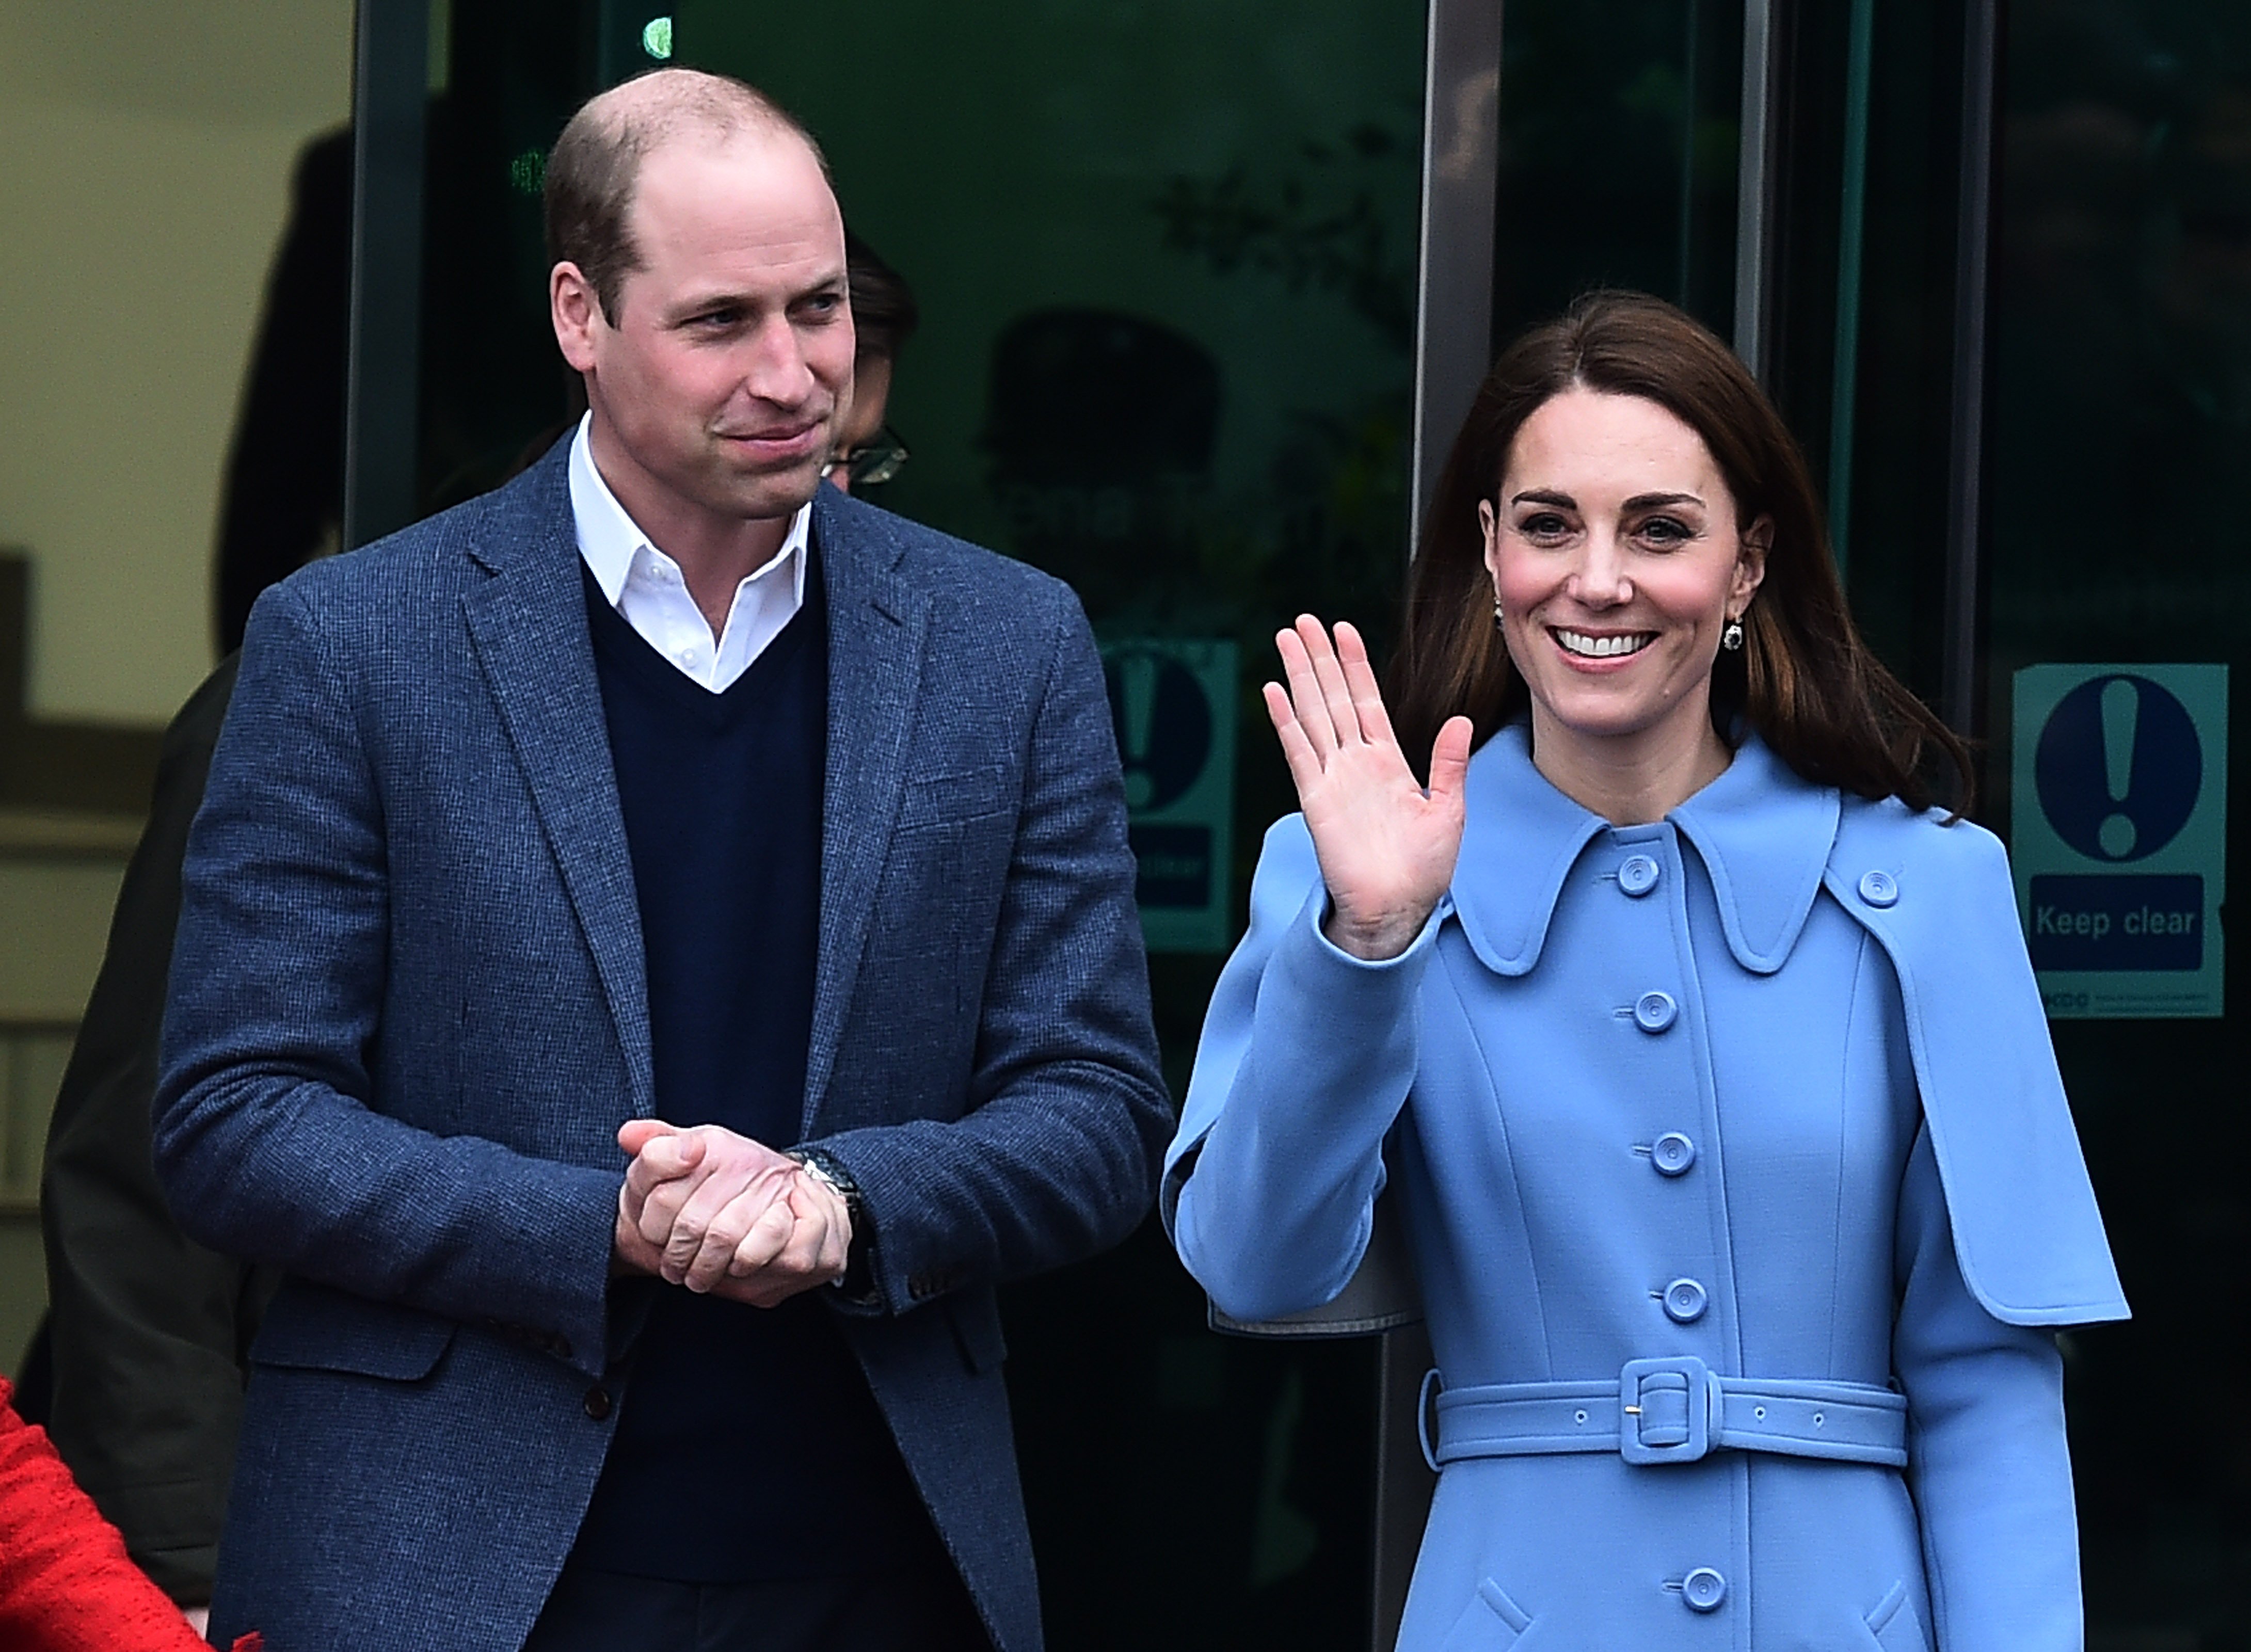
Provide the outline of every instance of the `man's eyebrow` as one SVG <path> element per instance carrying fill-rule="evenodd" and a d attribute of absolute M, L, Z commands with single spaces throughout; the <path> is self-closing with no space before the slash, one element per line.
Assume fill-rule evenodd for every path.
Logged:
<path fill-rule="evenodd" d="M 668 307 L 665 312 L 668 319 L 677 321 L 685 320 L 718 309 L 728 308 L 744 309 L 755 308 L 756 301 L 748 294 L 721 290 L 716 290 L 691 295 Z"/>

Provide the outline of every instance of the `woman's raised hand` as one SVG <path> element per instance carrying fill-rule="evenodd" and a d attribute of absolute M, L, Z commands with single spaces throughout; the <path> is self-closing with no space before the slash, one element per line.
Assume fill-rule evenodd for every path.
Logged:
<path fill-rule="evenodd" d="M 1363 640 L 1348 622 L 1336 625 L 1334 647 L 1319 620 L 1305 614 L 1276 638 L 1289 687 L 1269 681 L 1263 694 L 1289 765 L 1333 907 L 1323 931 L 1338 948 L 1367 960 L 1396 957 L 1410 944 L 1450 885 L 1458 853 L 1465 815 L 1464 788 L 1472 730 L 1466 717 L 1450 718 L 1434 743 L 1427 791 L 1416 782 L 1391 729 Z"/>

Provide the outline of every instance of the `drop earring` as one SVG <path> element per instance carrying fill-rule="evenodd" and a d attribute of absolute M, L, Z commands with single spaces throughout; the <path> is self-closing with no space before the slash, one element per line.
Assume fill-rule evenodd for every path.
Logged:
<path fill-rule="evenodd" d="M 1722 648 L 1729 652 L 1740 652 L 1744 646 L 1744 634 L 1742 626 L 1739 619 L 1730 619 L 1724 627 L 1721 640 Z"/>
<path fill-rule="evenodd" d="M 1504 612 L 1500 605 L 1497 599 L 1493 605 L 1493 622 L 1497 629 L 1504 626 Z"/>

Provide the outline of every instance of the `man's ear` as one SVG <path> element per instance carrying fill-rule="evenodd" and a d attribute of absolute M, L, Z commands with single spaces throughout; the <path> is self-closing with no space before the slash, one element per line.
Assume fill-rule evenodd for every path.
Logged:
<path fill-rule="evenodd" d="M 554 265 L 550 278 L 551 318 L 560 351 L 571 368 L 582 373 L 591 371 L 595 361 L 595 332 L 608 327 L 597 293 L 578 266 L 567 260 Z"/>

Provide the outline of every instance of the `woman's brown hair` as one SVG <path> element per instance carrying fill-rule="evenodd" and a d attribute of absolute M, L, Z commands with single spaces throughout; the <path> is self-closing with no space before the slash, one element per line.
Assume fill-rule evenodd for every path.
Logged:
<path fill-rule="evenodd" d="M 1740 531 L 1766 516 L 1774 529 L 1763 584 L 1743 620 L 1744 648 L 1718 654 L 1712 681 L 1713 725 L 1731 745 L 1747 725 L 1801 777 L 1874 800 L 1895 795 L 1919 810 L 1934 801 L 1927 759 L 1943 757 L 1960 778 L 1959 810 L 1968 810 L 1975 776 L 1964 743 L 1874 659 L 1852 622 L 1837 576 L 1817 494 L 1798 447 L 1758 384 L 1722 342 L 1676 307 L 1642 294 L 1601 290 L 1581 298 L 1564 316 L 1519 336 L 1488 372 L 1442 471 L 1410 575 L 1405 622 L 1387 695 L 1403 752 L 1420 770 L 1441 725 L 1456 714 L 1470 717 L 1477 746 L 1527 708 L 1527 695 L 1495 624 L 1477 505 L 1495 499 L 1517 431 L 1539 406 L 1571 387 L 1642 397 L 1666 408 L 1699 432 L 1735 497 Z"/>

